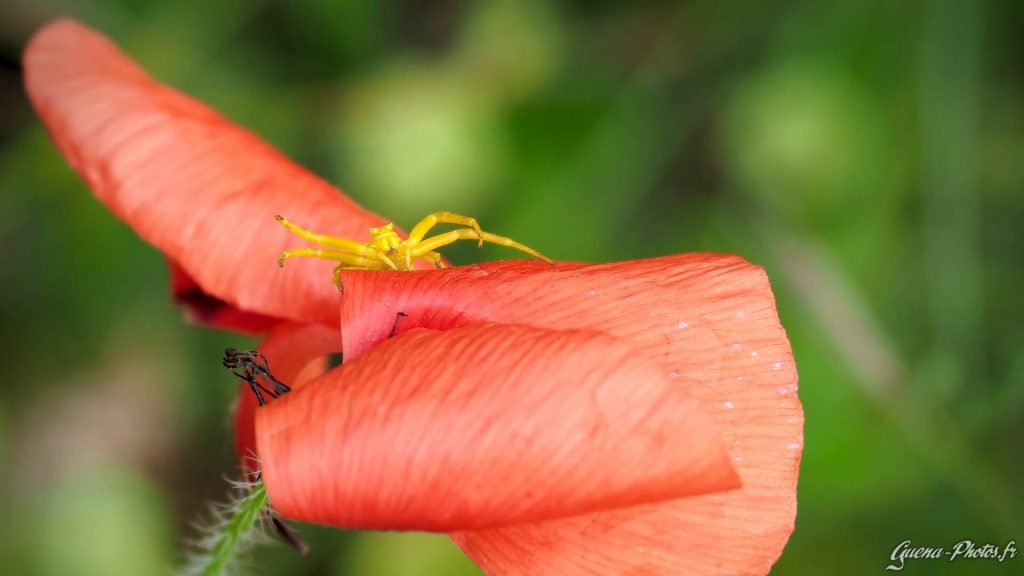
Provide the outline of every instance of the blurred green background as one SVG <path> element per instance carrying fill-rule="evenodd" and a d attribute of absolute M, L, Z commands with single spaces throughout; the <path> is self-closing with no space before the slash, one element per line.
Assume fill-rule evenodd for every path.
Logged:
<path fill-rule="evenodd" d="M 17 61 L 30 32 L 58 14 L 71 14 L 106 33 L 160 79 L 198 97 L 343 188 L 360 203 L 407 226 L 431 210 L 472 213 L 489 229 L 521 240 L 558 259 L 606 261 L 692 251 L 735 252 L 767 268 L 797 358 L 807 419 L 796 531 L 772 574 L 881 574 L 898 542 L 949 547 L 962 539 L 1024 548 L 1024 315 L 1020 303 L 1024 269 L 1024 3 L 913 1 L 487 2 L 368 1 L 206 2 L 5 0 L 0 9 L 0 331 L 5 383 L 0 389 L 0 570 L 6 574 L 157 574 L 180 562 L 180 550 L 210 501 L 223 500 L 234 465 L 226 412 L 236 385 L 219 364 L 223 346 L 251 344 L 242 338 L 185 325 L 169 301 L 164 260 L 98 204 L 58 155 L 24 98 Z M 261 548 L 250 563 L 252 574 L 380 575 L 475 574 L 475 568 L 443 537 L 340 532 L 302 526 L 314 549 L 307 561 L 280 545 Z M 1012 561 L 911 561 L 904 574 L 1024 574 L 1024 553 Z M 455 263 L 480 258 L 474 246 L 449 252 Z M 485 249 L 484 258 L 510 257 L 500 249 Z"/>

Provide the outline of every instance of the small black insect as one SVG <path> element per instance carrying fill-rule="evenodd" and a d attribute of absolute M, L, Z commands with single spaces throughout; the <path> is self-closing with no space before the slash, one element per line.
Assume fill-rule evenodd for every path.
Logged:
<path fill-rule="evenodd" d="M 259 350 L 240 351 L 233 347 L 225 348 L 223 362 L 224 366 L 228 368 L 239 378 L 246 381 L 256 396 L 261 406 L 266 403 L 263 394 L 265 393 L 271 397 L 276 398 L 291 391 L 290 387 L 279 380 L 270 372 L 267 360 Z"/>
<path fill-rule="evenodd" d="M 265 405 L 264 393 L 271 397 L 276 398 L 291 391 L 290 387 L 279 380 L 270 371 L 267 360 L 263 354 L 257 350 L 240 351 L 233 347 L 225 348 L 223 365 L 232 371 L 234 375 L 247 382 L 257 398 L 261 406 Z M 309 546 L 296 532 L 281 519 L 273 508 L 268 506 L 262 510 L 264 518 L 270 525 L 282 540 L 294 548 L 304 556 L 309 554 Z M 257 480 L 262 480 L 262 473 L 257 473 Z"/>

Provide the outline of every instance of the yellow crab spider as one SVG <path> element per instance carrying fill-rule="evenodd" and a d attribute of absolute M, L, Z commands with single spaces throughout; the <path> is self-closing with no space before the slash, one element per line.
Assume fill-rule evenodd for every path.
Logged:
<path fill-rule="evenodd" d="M 297 257 L 313 257 L 339 262 L 334 271 L 336 284 L 342 269 L 392 270 L 399 271 L 413 270 L 415 261 L 422 259 L 430 261 L 437 268 L 444 268 L 441 255 L 435 250 L 460 240 L 477 240 L 479 247 L 486 242 L 507 246 L 552 263 L 552 261 L 535 250 L 515 241 L 482 230 L 475 219 L 450 212 L 437 212 L 425 217 L 414 226 L 406 239 L 402 239 L 394 230 L 393 222 L 379 228 L 370 228 L 371 240 L 365 244 L 352 240 L 315 233 L 300 227 L 279 215 L 274 217 L 290 232 L 311 243 L 320 245 L 326 248 L 307 247 L 285 251 L 280 256 L 278 262 L 281 267 L 287 259 Z M 464 227 L 427 238 L 427 233 L 438 224 L 456 224 Z"/>

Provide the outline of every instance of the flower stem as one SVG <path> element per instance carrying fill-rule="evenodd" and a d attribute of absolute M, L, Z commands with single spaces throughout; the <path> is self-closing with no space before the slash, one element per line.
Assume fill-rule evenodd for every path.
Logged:
<path fill-rule="evenodd" d="M 219 576 L 227 574 L 233 560 L 242 546 L 250 540 L 249 534 L 256 526 L 263 510 L 269 501 L 263 481 L 252 484 L 250 491 L 232 506 L 233 514 L 214 532 L 205 558 L 199 558 L 202 576 Z"/>

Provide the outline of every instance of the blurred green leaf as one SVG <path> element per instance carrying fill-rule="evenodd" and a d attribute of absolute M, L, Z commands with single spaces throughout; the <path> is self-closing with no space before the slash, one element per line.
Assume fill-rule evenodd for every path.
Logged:
<path fill-rule="evenodd" d="M 37 495 L 27 510 L 23 520 L 31 529 L 20 534 L 21 553 L 26 555 L 23 574 L 53 575 L 82 574 L 103 574 L 111 576 L 164 573 L 171 564 L 172 558 L 169 518 L 162 498 L 157 488 L 131 470 L 108 468 L 104 470 L 85 471 L 61 480 L 58 484 Z"/>
<path fill-rule="evenodd" d="M 352 557 L 346 559 L 340 564 L 338 574 L 372 574 L 378 576 L 431 576 L 441 574 L 455 576 L 472 576 L 482 574 L 445 535 L 409 532 L 401 533 L 367 532 L 359 534 Z"/>

